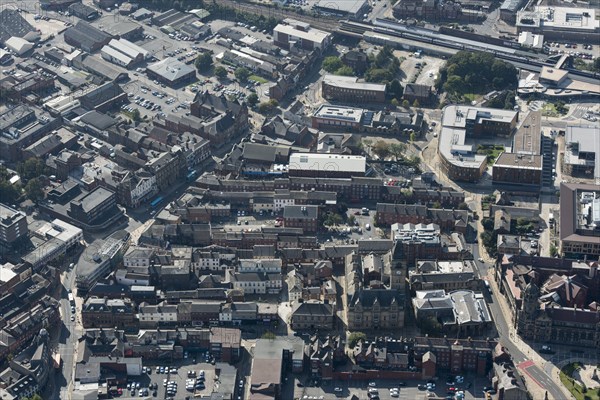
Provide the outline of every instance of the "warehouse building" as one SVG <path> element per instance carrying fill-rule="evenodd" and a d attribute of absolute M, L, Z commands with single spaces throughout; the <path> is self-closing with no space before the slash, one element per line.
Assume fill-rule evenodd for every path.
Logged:
<path fill-rule="evenodd" d="M 368 12 L 369 5 L 367 0 L 320 0 L 315 4 L 314 9 L 322 13 L 335 15 L 340 17 L 344 17 L 355 20 L 362 19 L 364 15 Z"/>
<path fill-rule="evenodd" d="M 171 86 L 176 86 L 180 84 L 192 81 L 196 78 L 196 71 L 194 67 L 181 62 L 174 58 L 167 58 L 163 60 L 150 65 L 147 69 L 147 73 L 149 78 L 157 80 Z"/>
<path fill-rule="evenodd" d="M 146 50 L 125 39 L 112 39 L 108 44 L 101 49 L 101 54 L 104 59 L 118 65 L 128 68 L 135 64 L 139 63 L 150 57 L 150 53 Z"/>
<path fill-rule="evenodd" d="M 84 21 L 79 21 L 76 25 L 66 30 L 64 34 L 64 38 L 66 43 L 80 49 L 91 53 L 99 50 L 109 42 L 112 38 L 112 36 L 96 28 L 90 24 Z"/>

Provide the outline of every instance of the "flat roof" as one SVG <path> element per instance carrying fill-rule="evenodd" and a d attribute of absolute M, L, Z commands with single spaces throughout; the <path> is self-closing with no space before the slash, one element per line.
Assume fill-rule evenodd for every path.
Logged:
<path fill-rule="evenodd" d="M 293 153 L 289 159 L 289 170 L 309 170 L 332 171 L 365 173 L 366 169 L 366 160 L 365 156 L 346 155 L 319 153 Z"/>
<path fill-rule="evenodd" d="M 320 107 L 314 114 L 314 116 L 320 118 L 335 119 L 343 121 L 349 121 L 357 123 L 361 121 L 364 111 L 364 109 L 341 106 L 326 105 L 326 104 Z"/>
<path fill-rule="evenodd" d="M 279 24 L 274 28 L 274 32 L 279 32 L 294 37 L 313 42 L 318 43 L 322 45 L 327 40 L 330 35 L 328 32 L 323 31 L 310 27 L 305 31 L 298 29 L 291 25 Z"/>
<path fill-rule="evenodd" d="M 385 91 L 387 85 L 383 84 L 380 84 L 364 82 L 358 82 L 358 77 L 351 77 L 338 75 L 326 74 L 323 79 L 323 83 L 334 86 L 342 88 L 355 89 L 377 91 Z"/>
<path fill-rule="evenodd" d="M 581 30 L 592 31 L 600 29 L 600 21 L 597 16 L 597 9 L 591 8 L 556 7 L 536 6 L 533 11 L 519 11 L 517 14 L 517 26 L 525 28 L 528 27 L 557 28 L 561 30 Z M 534 21 L 531 23 L 521 23 L 523 19 Z"/>
<path fill-rule="evenodd" d="M 541 111 L 529 111 L 521 122 L 521 123 L 513 139 L 513 145 L 512 152 L 514 153 L 539 155 L 541 151 Z"/>
<path fill-rule="evenodd" d="M 170 81 L 174 81 L 195 71 L 193 67 L 181 62 L 174 58 L 170 57 L 163 60 L 150 65 L 148 67 L 149 70 L 157 74 Z"/>
<path fill-rule="evenodd" d="M 362 9 L 366 6 L 367 0 L 319 0 L 315 5 L 316 8 L 320 8 L 325 10 L 329 10 L 334 13 L 343 13 L 356 14 Z"/>
<path fill-rule="evenodd" d="M 489 108 L 454 105 L 450 105 L 444 108 L 442 118 L 442 128 L 440 132 L 438 148 L 443 157 L 455 166 L 473 168 L 480 168 L 482 164 L 486 162 L 487 157 L 484 155 L 477 154 L 473 146 L 466 143 L 467 139 L 466 130 L 467 120 L 475 120 L 479 122 L 482 120 L 491 120 L 508 123 L 514 119 L 516 112 L 514 111 Z"/>
<path fill-rule="evenodd" d="M 598 243 L 600 237 L 592 235 L 583 235 L 578 232 L 580 224 L 579 222 L 582 217 L 581 212 L 582 206 L 580 196 L 582 192 L 596 192 L 600 196 L 600 185 L 569 183 L 560 183 L 560 239 L 564 241 L 591 243 Z"/>
<path fill-rule="evenodd" d="M 594 177 L 600 180 L 600 127 L 597 125 L 588 127 L 578 126 L 567 126 L 567 131 L 565 137 L 564 163 L 572 165 L 590 165 L 594 170 Z M 593 161 L 586 158 L 580 157 L 580 153 L 594 153 L 594 157 Z"/>

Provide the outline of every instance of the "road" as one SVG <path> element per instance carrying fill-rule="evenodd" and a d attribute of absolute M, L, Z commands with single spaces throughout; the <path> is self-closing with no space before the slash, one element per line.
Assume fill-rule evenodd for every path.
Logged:
<path fill-rule="evenodd" d="M 507 308 L 501 306 L 500 302 L 506 301 L 498 298 L 499 292 L 495 281 L 488 275 L 491 290 L 490 295 L 491 300 L 488 304 L 494 320 L 500 341 L 510 354 L 514 363 L 528 379 L 542 388 L 547 391 L 549 396 L 554 399 L 559 400 L 564 398 L 564 394 L 559 385 L 553 379 L 551 375 L 541 368 L 531 360 L 536 354 L 527 344 L 523 343 L 514 330 L 510 321 L 511 315 Z"/>
<path fill-rule="evenodd" d="M 60 298 L 60 310 L 62 323 L 51 331 L 51 341 L 54 348 L 60 354 L 62 361 L 62 368 L 54 371 L 47 386 L 44 398 L 53 399 L 70 399 L 73 388 L 73 381 L 75 361 L 75 354 L 80 325 L 78 320 L 70 321 L 71 311 L 71 306 L 68 300 L 68 289 L 75 290 L 75 269 L 63 272 L 61 276 L 62 281 L 57 294 Z M 68 262 L 77 260 L 68 260 Z"/>

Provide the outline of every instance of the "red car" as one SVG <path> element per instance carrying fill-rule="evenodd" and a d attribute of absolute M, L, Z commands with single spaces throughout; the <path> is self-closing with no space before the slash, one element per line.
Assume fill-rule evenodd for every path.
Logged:
<path fill-rule="evenodd" d="M 117 393 L 119 396 L 123 394 L 123 392 L 122 388 L 118 388 L 117 391 Z"/>
<path fill-rule="evenodd" d="M 448 388 L 448 391 L 453 392 L 457 391 L 456 390 L 456 388 L 452 387 Z"/>
<path fill-rule="evenodd" d="M 360 211 L 356 211 L 355 213 L 354 211 L 354 215 L 361 215 L 361 212 Z"/>

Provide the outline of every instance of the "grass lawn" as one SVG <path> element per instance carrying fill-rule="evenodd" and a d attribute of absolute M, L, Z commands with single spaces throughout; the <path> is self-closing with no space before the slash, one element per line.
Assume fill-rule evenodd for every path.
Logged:
<path fill-rule="evenodd" d="M 469 101 L 469 103 L 473 102 L 474 101 L 479 97 L 477 94 L 471 93 L 467 93 L 462 95 L 463 98 Z"/>
<path fill-rule="evenodd" d="M 557 117 L 560 115 L 557 111 L 553 103 L 546 103 L 543 108 L 542 111 L 542 115 L 544 116 Z"/>
<path fill-rule="evenodd" d="M 248 79 L 254 81 L 258 82 L 262 84 L 269 82 L 264 78 L 256 75 L 250 75 Z"/>
<path fill-rule="evenodd" d="M 501 153 L 505 150 L 503 146 L 499 145 L 479 145 L 477 151 L 478 154 L 487 155 L 487 162 L 489 166 L 493 165 L 495 161 Z"/>
<path fill-rule="evenodd" d="M 560 375 L 560 379 L 562 383 L 577 400 L 600 400 L 600 389 L 589 389 L 586 393 L 582 393 L 582 387 L 578 383 L 574 381 L 572 382 L 570 377 L 572 376 L 576 368 L 580 367 L 580 363 L 575 363 L 569 364 L 562 368 Z"/>

